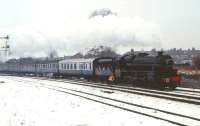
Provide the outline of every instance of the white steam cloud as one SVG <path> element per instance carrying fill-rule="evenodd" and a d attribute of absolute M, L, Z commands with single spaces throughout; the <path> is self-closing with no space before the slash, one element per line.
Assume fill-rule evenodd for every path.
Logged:
<path fill-rule="evenodd" d="M 14 29 L 7 30 L 11 38 L 10 40 L 11 52 L 11 57 L 22 57 L 31 56 L 36 57 L 47 56 L 49 52 L 53 51 L 57 51 L 58 55 L 60 56 L 73 54 L 80 51 L 84 51 L 86 48 L 90 48 L 94 46 L 104 45 L 109 46 L 113 48 L 120 53 L 123 53 L 128 50 L 132 48 L 137 49 L 142 49 L 159 48 L 161 47 L 159 26 L 151 22 L 146 21 L 141 18 L 137 17 L 133 18 L 116 16 L 116 14 L 109 14 L 105 16 L 97 15 L 89 18 L 77 20 L 73 20 L 67 21 L 63 23 L 54 22 L 48 23 L 48 22 L 44 25 L 39 24 L 37 25 L 29 25 L 17 27 Z"/>

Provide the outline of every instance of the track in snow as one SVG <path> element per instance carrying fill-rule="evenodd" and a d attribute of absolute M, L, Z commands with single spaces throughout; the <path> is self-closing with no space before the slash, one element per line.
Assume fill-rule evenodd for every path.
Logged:
<path fill-rule="evenodd" d="M 183 88 L 179 87 L 175 89 L 177 90 L 175 91 L 179 91 L 191 93 L 195 94 L 200 95 L 200 89 L 196 89 L 188 88 Z"/>
<path fill-rule="evenodd" d="M 135 87 L 131 87 L 115 85 L 102 84 L 102 83 L 89 82 L 81 80 L 77 80 L 61 79 L 52 79 L 48 78 L 34 77 L 27 77 L 30 78 L 41 80 L 48 80 L 52 81 L 68 83 L 72 84 L 85 86 L 97 88 L 106 89 L 112 90 L 119 91 L 136 94 L 148 96 L 160 98 L 171 100 L 188 103 L 193 104 L 200 105 L 200 96 L 193 93 L 193 94 L 183 91 L 179 92 L 175 91 L 162 91 L 150 89 L 147 89 Z"/>
<path fill-rule="evenodd" d="M 83 98 L 89 100 L 103 104 L 127 111 L 135 113 L 153 118 L 169 122 L 177 125 L 184 126 L 191 125 L 191 124 L 195 126 L 196 125 L 200 124 L 200 119 L 193 117 L 175 113 L 149 107 L 136 104 L 116 99 L 113 99 L 111 98 L 98 95 L 89 93 L 88 92 L 76 90 L 59 86 L 57 86 L 45 83 L 37 82 L 37 84 L 36 83 L 35 81 L 25 80 L 22 78 L 17 78 L 9 77 L 8 79 L 33 85 L 39 85 L 41 87 L 48 88 L 48 89 L 56 91 L 65 93 Z M 152 111 L 155 111 L 155 113 L 152 113 Z"/>

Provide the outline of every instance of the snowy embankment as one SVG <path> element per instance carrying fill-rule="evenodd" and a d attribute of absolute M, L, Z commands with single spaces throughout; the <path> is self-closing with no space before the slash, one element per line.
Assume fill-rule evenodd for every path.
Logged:
<path fill-rule="evenodd" d="M 118 126 L 122 125 L 127 126 L 147 126 L 151 125 L 158 126 L 170 126 L 174 124 L 170 123 L 145 116 L 125 111 L 98 103 L 94 102 L 64 93 L 51 90 L 33 84 L 33 85 L 28 84 L 25 82 L 20 82 L 8 79 L 6 77 L 0 76 L 0 81 L 4 81 L 6 83 L 0 83 L 0 126 L 109 126 Z M 194 116 L 199 116 L 198 113 L 200 109 L 200 106 L 190 105 L 191 104 L 178 103 L 170 101 L 159 99 L 149 98 L 144 96 L 132 95 L 124 93 L 119 92 L 115 92 L 111 94 L 103 93 L 100 89 L 98 90 L 93 88 L 78 86 L 67 85 L 66 83 L 53 82 L 45 80 L 39 82 L 55 84 L 58 85 L 63 85 L 75 88 L 79 90 L 85 90 L 89 92 L 99 92 L 100 95 L 109 95 L 114 98 L 115 97 L 136 103 L 155 107 L 173 111 Z M 38 82 L 33 79 L 27 79 L 36 83 Z"/>
<path fill-rule="evenodd" d="M 19 79 L 26 80 L 30 82 L 35 82 L 36 85 L 37 82 L 37 84 L 41 83 L 42 84 L 48 84 L 61 87 L 73 89 L 80 91 L 84 91 L 89 93 L 96 94 L 102 96 L 113 98 L 125 101 L 131 102 L 136 104 L 150 107 L 164 110 L 181 114 L 195 117 L 200 118 L 200 113 L 199 115 L 200 108 L 200 106 L 196 105 L 188 104 L 189 103 L 178 102 L 170 100 L 163 99 L 159 98 L 150 97 L 134 94 L 126 93 L 118 91 L 103 89 L 96 88 L 85 86 L 78 85 L 67 83 L 53 81 L 45 80 L 40 80 L 28 78 L 24 78 L 16 77 Z M 112 93 L 104 93 L 106 92 L 114 92 Z M 33 85 L 35 83 L 32 83 Z M 199 111 L 197 111 L 198 109 Z"/>

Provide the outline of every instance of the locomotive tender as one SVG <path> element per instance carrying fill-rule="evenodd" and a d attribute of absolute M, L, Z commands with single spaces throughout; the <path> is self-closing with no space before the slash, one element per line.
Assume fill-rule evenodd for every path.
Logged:
<path fill-rule="evenodd" d="M 150 87 L 154 87 L 163 88 L 168 87 L 173 89 L 177 87 L 180 83 L 181 79 L 179 75 L 177 75 L 177 70 L 173 68 L 173 59 L 168 55 L 164 55 L 160 51 L 157 56 L 151 56 L 146 53 L 140 53 L 136 55 L 134 54 L 125 55 L 121 57 L 116 58 L 112 57 L 107 57 L 91 58 L 87 59 L 83 58 L 75 59 L 69 59 L 39 60 L 29 59 L 11 60 L 0 64 L 0 72 L 8 73 L 25 74 L 30 74 L 39 76 L 72 77 L 76 77 L 80 78 L 82 77 L 88 80 L 99 81 L 105 81 L 114 83 L 118 84 L 122 84 L 126 82 L 135 85 L 141 85 Z"/>

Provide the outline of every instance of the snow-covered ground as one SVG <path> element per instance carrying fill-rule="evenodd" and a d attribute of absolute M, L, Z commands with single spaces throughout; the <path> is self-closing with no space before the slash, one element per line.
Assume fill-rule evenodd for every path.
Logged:
<path fill-rule="evenodd" d="M 5 83 L 0 83 L 0 126 L 122 126 L 120 125 L 129 126 L 172 126 L 173 124 L 168 122 L 159 120 L 138 114 L 126 111 L 105 105 L 91 101 L 85 99 L 60 92 L 55 91 L 32 84 L 33 85 L 28 84 L 25 82 L 19 82 L 14 80 L 8 79 L 12 77 L 0 76 L 0 81 L 3 81 Z M 200 106 L 182 103 L 166 100 L 131 94 L 119 92 L 115 92 L 110 94 L 102 92 L 102 89 L 96 89 L 88 87 L 78 86 L 60 82 L 54 82 L 46 80 L 37 80 L 28 78 L 25 80 L 29 80 L 36 84 L 40 82 L 50 84 L 63 86 L 98 94 L 104 96 L 108 96 L 113 98 L 117 98 L 121 100 L 132 102 L 136 104 L 143 105 L 169 111 L 175 112 L 181 114 L 185 114 L 193 117 L 200 118 L 199 111 L 200 113 Z M 152 113 L 156 113 L 153 110 Z M 18 77 L 13 77 L 15 79 Z"/>

